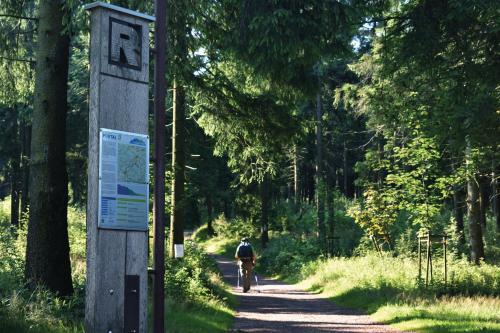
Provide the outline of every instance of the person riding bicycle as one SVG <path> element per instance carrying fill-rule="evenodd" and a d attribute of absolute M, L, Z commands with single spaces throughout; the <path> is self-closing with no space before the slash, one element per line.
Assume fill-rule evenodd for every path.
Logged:
<path fill-rule="evenodd" d="M 243 292 L 247 292 L 250 288 L 251 284 L 251 275 L 256 262 L 256 257 L 251 245 L 249 242 L 248 238 L 244 237 L 241 241 L 236 250 L 235 257 L 238 261 L 240 275 L 243 280 Z"/>

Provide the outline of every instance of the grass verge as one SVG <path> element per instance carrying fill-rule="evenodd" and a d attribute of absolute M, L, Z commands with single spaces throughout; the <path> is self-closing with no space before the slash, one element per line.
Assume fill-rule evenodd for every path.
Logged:
<path fill-rule="evenodd" d="M 500 333 L 500 299 L 496 296 L 500 287 L 500 268 L 490 267 L 481 268 L 473 267 L 458 261 L 452 269 L 453 276 L 447 287 L 437 282 L 426 288 L 416 280 L 418 269 L 413 259 L 383 258 L 373 255 L 364 257 L 328 259 L 316 261 L 304 266 L 300 274 L 302 279 L 298 286 L 304 289 L 320 292 L 339 305 L 361 309 L 370 314 L 378 322 L 389 324 L 401 330 L 425 333 L 438 333 L 478 332 Z M 466 296 L 467 290 L 478 293 L 479 284 L 488 289 L 484 295 L 476 295 Z"/>

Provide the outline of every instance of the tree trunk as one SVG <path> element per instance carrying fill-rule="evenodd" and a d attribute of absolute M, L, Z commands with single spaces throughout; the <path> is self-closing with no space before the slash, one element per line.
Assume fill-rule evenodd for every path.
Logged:
<path fill-rule="evenodd" d="M 67 90 L 69 47 L 69 37 L 63 24 L 63 2 L 56 0 L 41 1 L 39 6 L 38 43 L 38 50 L 36 54 L 36 72 L 32 134 L 30 181 L 30 215 L 28 228 L 25 275 L 31 286 L 42 285 L 62 296 L 68 295 L 73 292 L 71 273 L 67 224 L 67 204 L 68 200 L 67 177 L 65 158 L 65 143 L 67 100 Z"/>
<path fill-rule="evenodd" d="M 261 207 L 261 243 L 263 248 L 267 247 L 268 240 L 269 242 L 268 232 L 270 201 L 270 180 L 268 175 L 265 175 L 263 181 L 260 185 Z"/>
<path fill-rule="evenodd" d="M 343 174 L 344 194 L 346 197 L 350 197 L 350 191 L 348 181 L 348 168 L 347 153 L 347 149 L 345 140 L 344 139 L 343 146 Z"/>
<path fill-rule="evenodd" d="M 500 178 L 499 176 L 500 172 L 500 165 L 496 166 L 493 162 L 492 173 L 492 205 L 494 213 L 494 216 L 496 224 L 496 229 L 497 233 L 500 233 L 500 184 L 499 186 Z"/>
<path fill-rule="evenodd" d="M 213 215 L 213 210 L 212 199 L 211 195 L 207 195 L 206 198 L 207 218 L 207 230 L 209 235 L 213 235 L 214 234 L 214 230 L 212 225 Z"/>
<path fill-rule="evenodd" d="M 230 219 L 231 217 L 231 213 L 230 204 L 227 198 L 224 198 L 223 203 L 223 210 L 224 216 L 226 219 Z"/>
<path fill-rule="evenodd" d="M 464 222 L 464 218 L 462 206 L 462 200 L 460 199 L 461 195 L 460 196 L 461 189 L 457 186 L 455 186 L 453 192 L 453 207 L 454 207 L 453 211 L 455 219 L 459 245 L 463 248 L 465 245 Z"/>
<path fill-rule="evenodd" d="M 484 258 L 484 245 L 482 235 L 481 223 L 480 198 L 479 183 L 478 185 L 477 175 L 470 175 L 467 181 L 467 203 L 470 245 L 470 255 L 471 259 L 475 264 L 479 264 L 481 258 Z M 470 144 L 468 141 L 466 151 L 466 162 L 467 166 L 471 166 L 471 151 Z M 472 170 L 468 170 L 470 174 Z"/>
<path fill-rule="evenodd" d="M 299 164 L 298 157 L 299 159 L 298 152 L 298 146 L 294 144 L 293 161 L 293 175 L 294 183 L 293 187 L 294 191 L 294 202 L 296 206 L 298 205 L 300 200 L 299 177 Z"/>
<path fill-rule="evenodd" d="M 173 104 L 173 122 L 172 145 L 172 165 L 174 176 L 172 183 L 172 199 L 171 203 L 172 209 L 170 229 L 170 256 L 174 258 L 174 244 L 184 244 L 184 223 L 185 201 L 184 189 L 185 175 L 185 142 L 186 138 L 185 129 L 185 92 L 183 86 L 178 84 L 177 80 L 174 80 L 174 87 L 173 91 L 174 95 Z"/>
<path fill-rule="evenodd" d="M 324 205 L 324 189 L 325 185 L 324 182 L 323 159 L 322 129 L 322 113 L 321 90 L 317 93 L 316 104 L 316 192 L 317 223 L 318 233 L 318 238 L 321 249 L 326 249 L 326 237 L 324 217 L 325 212 Z"/>
<path fill-rule="evenodd" d="M 465 251 L 466 240 L 465 237 L 464 224 L 463 195 L 464 195 L 463 190 L 463 185 L 453 185 L 453 212 L 455 220 L 456 226 L 456 231 L 458 235 L 458 239 L 459 249 L 460 252 Z M 456 165 L 452 162 L 451 166 L 451 170 L 454 175 L 456 171 Z"/>
<path fill-rule="evenodd" d="M 335 215 L 334 192 L 335 188 L 334 177 L 332 176 L 332 172 L 328 172 L 327 175 L 326 199 L 327 220 L 328 232 L 328 236 L 333 243 L 333 238 L 335 235 Z M 329 250 L 331 256 L 333 250 L 331 247 Z"/>
<path fill-rule="evenodd" d="M 21 124 L 22 140 L 22 178 L 21 199 L 20 203 L 21 207 L 21 213 L 23 217 L 28 213 L 29 199 L 29 172 L 30 168 L 29 166 L 31 138 L 31 126 L 29 125 L 23 120 Z"/>
<path fill-rule="evenodd" d="M 13 113 L 13 125 L 11 134 L 12 136 L 12 151 L 13 153 L 11 161 L 11 172 L 10 176 L 11 184 L 11 225 L 17 227 L 19 226 L 19 210 L 20 188 L 20 147 L 18 119 L 19 119 L 19 112 L 15 106 L 12 111 Z"/>
<path fill-rule="evenodd" d="M 486 230 L 486 213 L 488 206 L 488 193 L 487 178 L 482 176 L 478 178 L 479 184 L 479 193 L 480 215 L 480 222 L 482 226 L 484 231 Z"/>

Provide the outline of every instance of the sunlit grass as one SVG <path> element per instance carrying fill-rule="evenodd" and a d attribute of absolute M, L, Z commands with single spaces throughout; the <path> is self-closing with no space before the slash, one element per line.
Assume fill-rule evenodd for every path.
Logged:
<path fill-rule="evenodd" d="M 216 299 L 212 299 L 201 305 L 192 305 L 180 304 L 167 298 L 166 307 L 166 325 L 168 333 L 204 333 L 206 332 L 221 333 L 227 332 L 233 323 L 235 312 L 233 309 L 236 304 L 235 296 L 231 294 L 220 278 L 218 274 L 211 274 L 211 282 L 219 289 L 219 293 L 224 294 L 224 302 L 220 301 Z"/>
<path fill-rule="evenodd" d="M 493 296 L 446 296 L 446 289 L 456 293 L 463 286 L 469 285 L 470 290 L 475 291 L 482 287 L 485 292 L 498 293 L 500 274 L 500 268 L 488 265 L 479 268 L 460 262 L 451 267 L 451 280 L 448 288 L 442 284 L 437 283 L 427 288 L 417 283 L 418 267 L 414 259 L 387 258 L 371 255 L 365 257 L 332 259 L 324 261 L 315 261 L 304 267 L 299 277 L 307 277 L 297 285 L 302 288 L 319 292 L 340 305 L 361 309 L 371 314 L 375 320 L 392 325 L 399 329 L 427 333 L 466 332 L 500 332 L 500 298 Z M 435 280 L 442 278 L 436 271 Z M 468 292 L 464 286 L 463 292 Z"/>

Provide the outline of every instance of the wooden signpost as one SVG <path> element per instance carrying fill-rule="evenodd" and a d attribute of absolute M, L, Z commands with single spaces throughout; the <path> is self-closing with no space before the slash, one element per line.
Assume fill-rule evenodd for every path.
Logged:
<path fill-rule="evenodd" d="M 147 243 L 149 175 L 148 101 L 149 61 L 149 23 L 155 21 L 153 17 L 98 1 L 85 7 L 91 14 L 89 133 L 87 232 L 87 271 L 85 333 L 147 333 Z"/>

